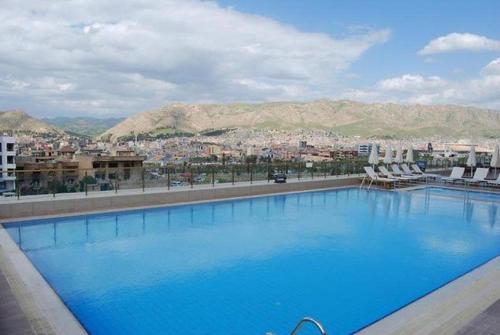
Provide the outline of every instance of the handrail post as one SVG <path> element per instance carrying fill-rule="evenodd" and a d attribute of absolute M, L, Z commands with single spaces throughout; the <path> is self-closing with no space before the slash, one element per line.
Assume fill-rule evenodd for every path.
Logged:
<path fill-rule="evenodd" d="M 250 163 L 250 184 L 254 183 L 253 182 L 253 167 Z"/>
<path fill-rule="evenodd" d="M 15 173 L 15 177 L 16 189 L 16 194 L 18 201 L 20 198 L 20 190 L 18 178 L 18 174 L 16 170 L 14 173 Z"/>
<path fill-rule="evenodd" d="M 190 187 L 193 188 L 193 184 L 194 180 L 193 175 L 193 169 L 191 166 L 190 171 Z"/>
<path fill-rule="evenodd" d="M 56 189 L 56 175 L 54 171 L 54 173 L 52 183 L 52 191 L 53 197 L 55 197 Z"/>
<path fill-rule="evenodd" d="M 267 181 L 269 184 L 270 180 L 270 163 L 268 160 L 267 165 Z"/>
<path fill-rule="evenodd" d="M 145 192 L 145 169 L 143 166 L 141 171 L 142 187 L 142 192 Z"/>
<path fill-rule="evenodd" d="M 213 165 L 211 168 L 212 182 L 212 187 L 215 187 L 215 173 Z"/>
<path fill-rule="evenodd" d="M 84 179 L 84 188 L 85 194 L 87 197 L 88 193 L 88 172 L 89 171 L 85 170 Z"/>
<path fill-rule="evenodd" d="M 167 190 L 170 190 L 171 178 L 170 174 L 170 170 L 167 165 Z"/>
<path fill-rule="evenodd" d="M 233 164 L 232 169 L 232 185 L 236 184 L 235 183 L 235 168 Z"/>

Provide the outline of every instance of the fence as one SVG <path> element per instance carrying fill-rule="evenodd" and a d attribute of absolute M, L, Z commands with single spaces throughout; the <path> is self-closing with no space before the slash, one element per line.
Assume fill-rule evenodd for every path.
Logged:
<path fill-rule="evenodd" d="M 80 169 L 21 170 L 9 171 L 9 176 L 16 178 L 16 191 L 8 194 L 19 198 L 28 195 L 53 194 L 81 192 L 85 193 L 103 191 L 112 191 L 116 192 L 127 189 L 146 189 L 160 187 L 170 189 L 182 186 L 194 188 L 201 185 L 210 185 L 214 188 L 216 184 L 227 183 L 235 184 L 244 182 L 251 183 L 262 181 L 272 182 L 274 173 L 285 173 L 288 180 L 303 179 L 326 178 L 331 176 L 350 175 L 364 173 L 363 167 L 369 163 L 364 159 L 351 159 L 353 160 L 318 162 L 313 164 L 301 162 L 290 162 L 247 164 L 174 165 L 165 167 L 135 167 Z M 446 169 L 452 165 L 449 161 L 436 161 L 428 160 L 428 168 Z"/>

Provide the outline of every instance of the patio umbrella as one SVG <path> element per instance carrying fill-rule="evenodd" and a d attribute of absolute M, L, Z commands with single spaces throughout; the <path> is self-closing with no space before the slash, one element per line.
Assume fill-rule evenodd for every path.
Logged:
<path fill-rule="evenodd" d="M 490 163 L 490 167 L 494 168 L 495 170 L 495 180 L 497 177 L 497 168 L 500 167 L 500 149 L 498 144 L 496 144 L 492 156 Z"/>
<path fill-rule="evenodd" d="M 383 162 L 387 165 L 392 163 L 393 162 L 392 153 L 392 149 L 390 145 L 387 145 L 385 155 Z"/>
<path fill-rule="evenodd" d="M 399 164 L 403 163 L 403 150 L 401 145 L 400 144 L 397 148 L 396 155 L 394 162 L 398 163 Z"/>
<path fill-rule="evenodd" d="M 470 150 L 466 164 L 467 166 L 471 167 L 471 174 L 472 176 L 473 167 L 475 167 L 477 163 L 476 158 L 475 150 L 475 146 L 473 145 L 472 145 Z"/>
<path fill-rule="evenodd" d="M 410 146 L 407 151 L 406 158 L 406 162 L 409 163 L 413 163 L 414 161 L 413 149 L 412 146 Z"/>
<path fill-rule="evenodd" d="M 372 165 L 372 167 L 373 167 L 379 163 L 379 160 L 377 146 L 376 144 L 372 144 L 371 149 L 370 155 L 369 156 L 368 163 Z"/>

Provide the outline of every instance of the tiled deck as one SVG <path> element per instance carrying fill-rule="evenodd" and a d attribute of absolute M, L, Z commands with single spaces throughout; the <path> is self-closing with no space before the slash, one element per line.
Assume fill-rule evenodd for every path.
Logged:
<path fill-rule="evenodd" d="M 18 303 L 2 270 L 0 268 L 0 334 L 19 335 L 29 335 L 36 334 L 32 328 L 27 318 Z"/>
<path fill-rule="evenodd" d="M 496 335 L 500 334 L 500 299 L 476 317 L 467 325 L 459 331 L 458 330 L 457 335 Z"/>

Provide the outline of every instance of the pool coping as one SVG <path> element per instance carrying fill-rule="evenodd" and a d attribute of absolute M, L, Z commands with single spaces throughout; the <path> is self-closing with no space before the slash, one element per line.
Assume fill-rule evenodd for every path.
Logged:
<path fill-rule="evenodd" d="M 442 334 L 454 334 L 465 326 L 478 315 L 500 298 L 500 255 L 474 268 L 468 272 L 408 304 L 378 320 L 358 330 L 354 334 L 365 335 Z"/>
<path fill-rule="evenodd" d="M 500 256 L 497 256 L 438 288 L 378 320 L 356 331 L 357 334 L 453 334 L 465 325 L 500 298 Z M 71 217 L 84 215 L 101 214 L 145 209 L 160 208 L 249 199 L 289 194 L 304 193 L 332 190 L 359 188 L 355 185 L 346 185 L 297 191 L 290 191 L 215 199 L 211 199 L 154 205 L 104 210 L 82 211 L 77 214 L 66 213 L 6 219 L 0 219 L 0 265 L 16 286 L 12 288 L 17 299 L 30 320 L 36 322 L 44 334 L 70 334 L 81 335 L 88 334 L 82 325 L 10 236 L 3 226 L 12 223 L 43 219 Z M 380 191 L 396 192 L 431 187 L 437 185 L 423 185 L 402 190 L 376 189 Z M 473 295 L 477 298 L 472 300 L 469 305 L 463 301 Z M 439 313 L 438 317 L 429 314 Z"/>
<path fill-rule="evenodd" d="M 76 317 L 68 308 L 57 294 L 51 287 L 9 235 L 3 226 L 0 226 L 0 264 L 7 278 L 12 292 L 36 333 L 62 335 L 85 335 L 87 333 Z"/>

